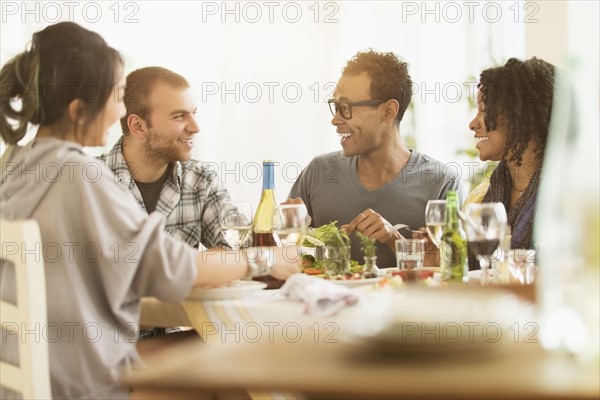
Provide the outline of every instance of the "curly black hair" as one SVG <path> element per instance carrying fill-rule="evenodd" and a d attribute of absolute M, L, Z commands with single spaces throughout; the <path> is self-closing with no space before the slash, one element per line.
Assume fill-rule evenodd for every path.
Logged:
<path fill-rule="evenodd" d="M 399 110 L 395 120 L 398 125 L 403 117 L 412 97 L 412 81 L 408 71 L 408 63 L 401 61 L 393 52 L 381 53 L 371 49 L 365 52 L 358 52 L 352 59 L 348 61 L 342 72 L 343 75 L 357 75 L 366 72 L 371 79 L 370 93 L 373 98 L 387 100 L 394 99 L 398 101 L 399 105 Z"/>
<path fill-rule="evenodd" d="M 504 156 L 510 155 L 509 162 L 515 162 L 518 167 L 522 164 L 522 155 L 532 138 L 536 143 L 535 154 L 537 159 L 542 161 L 547 140 L 554 92 L 554 82 L 555 66 L 543 60 L 535 57 L 525 61 L 510 58 L 504 66 L 486 69 L 480 75 L 480 81 L 478 87 L 482 94 L 482 100 L 484 104 L 485 115 L 484 120 L 487 132 L 496 129 L 499 115 L 507 120 L 507 138 Z"/>

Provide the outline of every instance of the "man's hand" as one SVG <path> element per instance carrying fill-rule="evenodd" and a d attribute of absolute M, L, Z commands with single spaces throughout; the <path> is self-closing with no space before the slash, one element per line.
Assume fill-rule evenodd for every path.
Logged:
<path fill-rule="evenodd" d="M 304 204 L 303 199 L 298 197 L 296 198 L 289 198 L 285 201 L 280 204 Z"/>
<path fill-rule="evenodd" d="M 361 213 L 346 225 L 342 225 L 340 229 L 344 229 L 349 234 L 353 233 L 357 231 L 361 232 L 362 234 L 386 244 L 395 252 L 395 241 L 404 237 L 384 218 L 373 210 L 369 208 Z"/>
<path fill-rule="evenodd" d="M 415 239 L 425 239 L 425 251 L 424 266 L 440 266 L 440 254 L 439 250 L 431 240 L 429 236 L 425 227 L 421 227 L 416 231 L 412 231 L 412 237 Z"/>
<path fill-rule="evenodd" d="M 281 205 L 287 205 L 300 204 L 304 204 L 302 198 L 298 197 L 296 198 L 289 198 L 280 204 Z M 312 216 L 308 215 L 308 221 L 307 223 L 309 227 L 312 227 Z"/>

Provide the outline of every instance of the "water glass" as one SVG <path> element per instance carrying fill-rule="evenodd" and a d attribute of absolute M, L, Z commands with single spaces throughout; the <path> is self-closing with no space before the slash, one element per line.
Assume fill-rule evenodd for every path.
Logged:
<path fill-rule="evenodd" d="M 253 218 L 253 213 L 251 205 L 247 202 L 228 201 L 223 203 L 219 213 L 219 223 L 222 231 L 226 239 L 234 249 L 239 249 L 248 245 L 249 241 Z"/>
<path fill-rule="evenodd" d="M 324 268 L 326 273 L 333 276 L 338 275 L 342 275 L 346 273 L 350 272 L 351 259 L 350 258 L 350 246 L 335 247 L 331 246 L 325 246 L 324 249 Z"/>
<path fill-rule="evenodd" d="M 281 204 L 273 217 L 273 232 L 276 237 L 276 239 L 284 245 L 291 243 L 298 245 L 301 245 L 304 239 L 310 220 L 306 206 L 303 204 Z"/>
<path fill-rule="evenodd" d="M 403 270 L 422 269 L 424 260 L 425 240 L 421 239 L 400 239 L 395 242 L 396 250 L 397 269 Z"/>
<path fill-rule="evenodd" d="M 439 248 L 440 246 L 440 242 L 443 230 L 445 226 L 446 200 L 429 200 L 426 206 L 425 213 L 425 221 L 428 234 L 432 242 Z"/>

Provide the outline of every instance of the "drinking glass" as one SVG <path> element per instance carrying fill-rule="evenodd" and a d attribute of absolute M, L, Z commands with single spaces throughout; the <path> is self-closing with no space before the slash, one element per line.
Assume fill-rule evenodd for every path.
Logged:
<path fill-rule="evenodd" d="M 535 280 L 537 272 L 537 268 L 535 264 L 536 256 L 536 250 L 532 249 L 513 249 L 508 252 L 508 259 L 509 271 L 513 278 L 526 285 L 533 284 Z"/>
<path fill-rule="evenodd" d="M 275 239 L 279 241 L 283 244 L 293 243 L 300 246 L 304 240 L 308 227 L 310 219 L 305 204 L 285 204 L 279 206 L 273 217 L 273 232 Z"/>
<path fill-rule="evenodd" d="M 432 242 L 439 248 L 442 234 L 445 224 L 446 204 L 446 200 L 429 200 L 426 206 L 425 213 L 425 221 L 428 234 Z"/>
<path fill-rule="evenodd" d="M 249 238 L 252 226 L 253 216 L 251 204 L 247 202 L 229 201 L 231 202 L 224 202 L 219 214 L 219 221 L 221 228 L 224 232 L 226 240 L 237 250 L 248 244 L 247 242 Z"/>
<path fill-rule="evenodd" d="M 488 269 L 490 265 L 489 257 L 496 251 L 505 233 L 507 221 L 507 217 L 505 208 L 503 204 L 498 202 L 491 203 L 469 204 L 464 217 L 464 224 L 469 244 L 469 250 L 473 251 L 479 262 L 481 269 L 481 285 L 486 285 L 488 282 Z M 495 275 L 492 270 L 492 274 L 491 281 L 495 282 Z"/>
<path fill-rule="evenodd" d="M 422 269 L 424 259 L 425 243 L 425 239 L 400 239 L 395 241 L 396 251 L 397 268 L 400 270 L 405 270 Z"/>

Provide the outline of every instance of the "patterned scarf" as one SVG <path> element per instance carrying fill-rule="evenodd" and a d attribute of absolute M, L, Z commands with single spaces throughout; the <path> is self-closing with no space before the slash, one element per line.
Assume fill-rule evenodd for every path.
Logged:
<path fill-rule="evenodd" d="M 526 249 L 531 248 L 533 225 L 536 201 L 541 175 L 541 168 L 538 168 L 534 173 L 528 186 L 517 201 L 513 207 L 507 214 L 508 223 L 512 230 L 511 248 L 516 249 Z M 504 204 L 506 210 L 509 210 L 512 187 L 512 182 L 508 167 L 505 161 L 500 161 L 490 178 L 490 185 L 484 197 L 483 202 L 500 202 Z"/>

